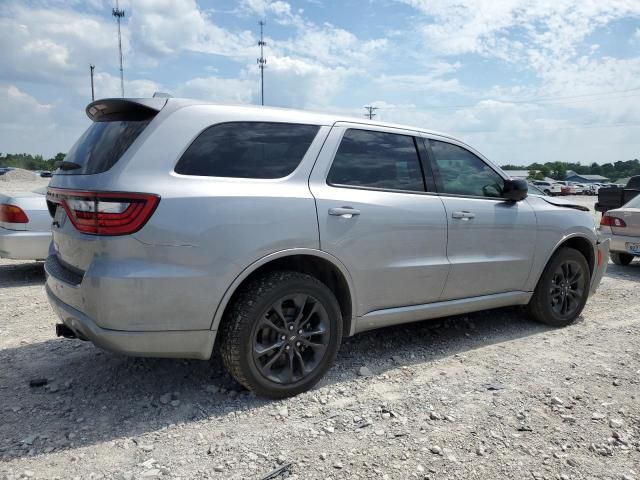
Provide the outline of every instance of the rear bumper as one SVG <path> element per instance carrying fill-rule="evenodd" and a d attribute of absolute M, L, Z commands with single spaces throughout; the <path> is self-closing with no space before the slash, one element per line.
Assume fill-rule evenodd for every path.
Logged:
<path fill-rule="evenodd" d="M 51 232 L 25 231 L 18 231 L 10 230 L 0 227 L 0 257 L 19 260 L 43 260 L 47 258 L 49 246 L 51 239 Z"/>
<path fill-rule="evenodd" d="M 610 241 L 610 251 L 618 253 L 630 253 L 627 249 L 627 243 L 640 243 L 640 237 L 618 235 L 611 233 L 607 233 L 600 231 L 601 237 Z"/>
<path fill-rule="evenodd" d="M 46 284 L 46 290 L 50 303 L 64 324 L 72 330 L 79 338 L 91 341 L 97 346 L 106 350 L 133 356 L 176 358 L 190 358 L 206 360 L 210 358 L 214 344 L 216 332 L 211 330 L 173 331 L 124 331 L 105 329 L 97 326 L 95 322 L 86 315 L 61 301 Z"/>
<path fill-rule="evenodd" d="M 601 238 L 596 245 L 596 264 L 591 282 L 590 293 L 593 294 L 596 292 L 607 269 L 609 255 L 610 243 L 609 238 Z"/>

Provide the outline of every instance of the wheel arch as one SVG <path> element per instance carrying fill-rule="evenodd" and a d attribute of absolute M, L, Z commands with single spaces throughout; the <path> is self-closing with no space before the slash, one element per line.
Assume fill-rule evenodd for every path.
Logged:
<path fill-rule="evenodd" d="M 567 247 L 572 248 L 580 252 L 586 259 L 589 266 L 591 276 L 594 276 L 596 265 L 596 249 L 592 240 L 585 236 L 577 233 L 564 238 L 554 247 L 545 264 L 545 268 L 560 247 Z"/>
<path fill-rule="evenodd" d="M 355 326 L 354 316 L 356 311 L 356 301 L 352 278 L 344 265 L 335 257 L 325 252 L 315 249 L 300 248 L 284 250 L 270 254 L 258 260 L 243 270 L 231 284 L 225 293 L 216 310 L 211 326 L 211 330 L 218 330 L 226 310 L 241 287 L 256 276 L 269 271 L 280 270 L 290 270 L 309 274 L 321 281 L 334 293 L 341 309 L 345 336 L 350 336 L 354 334 Z"/>

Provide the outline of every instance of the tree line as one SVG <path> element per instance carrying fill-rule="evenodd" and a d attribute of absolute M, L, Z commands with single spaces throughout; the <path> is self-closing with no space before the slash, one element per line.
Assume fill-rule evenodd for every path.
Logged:
<path fill-rule="evenodd" d="M 594 162 L 590 165 L 583 165 L 579 162 L 575 163 L 560 162 L 534 163 L 527 166 L 506 164 L 501 167 L 506 170 L 529 170 L 531 178 L 541 179 L 548 177 L 558 180 L 565 180 L 567 171 L 572 170 L 579 174 L 585 174 L 602 175 L 614 182 L 619 179 L 636 175 L 640 175 L 640 160 L 635 159 L 624 161 L 619 161 L 600 165 Z M 11 167 L 29 170 L 54 170 L 59 162 L 64 160 L 66 154 L 59 152 L 54 157 L 46 159 L 41 155 L 33 155 L 25 153 L 14 154 L 0 153 L 0 167 Z"/>
<path fill-rule="evenodd" d="M 29 170 L 47 170 L 52 171 L 56 169 L 58 164 L 64 160 L 65 154 L 60 152 L 53 157 L 45 160 L 42 155 L 33 155 L 25 153 L 14 154 L 0 153 L 0 167 L 8 167 L 19 168 Z"/>
<path fill-rule="evenodd" d="M 601 165 L 594 162 L 590 165 L 583 165 L 579 162 L 575 163 L 560 162 L 534 163 L 524 167 L 521 165 L 504 165 L 500 168 L 507 170 L 529 170 L 531 178 L 541 179 L 548 177 L 558 180 L 565 180 L 567 171 L 572 170 L 578 174 L 587 175 L 600 175 L 605 177 L 614 182 L 620 179 L 636 175 L 640 175 L 640 160 L 634 158 L 633 160 L 619 161 L 612 163 L 606 163 Z"/>

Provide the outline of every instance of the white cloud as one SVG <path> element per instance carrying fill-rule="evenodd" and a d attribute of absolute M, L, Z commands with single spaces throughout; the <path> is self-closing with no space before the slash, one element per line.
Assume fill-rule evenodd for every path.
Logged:
<path fill-rule="evenodd" d="M 189 80 L 178 86 L 175 92 L 177 96 L 183 97 L 200 99 L 217 103 L 244 104 L 250 103 L 257 97 L 259 86 L 255 80 L 245 79 L 236 79 L 222 78 L 215 76 L 197 77 Z"/>
<path fill-rule="evenodd" d="M 85 113 L 75 112 L 65 119 L 66 123 L 61 125 L 56 122 L 54 105 L 43 103 L 14 85 L 10 84 L 0 84 L 0 142 L 3 152 L 23 152 L 36 154 L 41 153 L 48 155 L 60 151 L 67 151 L 87 122 L 86 117 L 82 119 Z M 46 150 L 42 148 L 43 144 L 49 146 Z"/>
<path fill-rule="evenodd" d="M 95 75 L 95 94 L 97 98 L 120 97 L 121 93 L 121 85 L 119 76 L 115 76 L 105 72 L 100 72 Z M 151 97 L 157 91 L 162 91 L 161 85 L 154 81 L 147 79 L 130 79 L 125 78 L 124 84 L 126 97 Z M 83 93 L 88 94 L 90 90 L 88 82 L 85 83 Z"/>
<path fill-rule="evenodd" d="M 102 18 L 66 9 L 42 8 L 29 8 L 13 4 L 5 7 L 5 16 L 0 17 L 0 43 L 3 47 L 0 51 L 0 78 L 9 79 L 25 79 L 50 83 L 63 84 L 81 72 L 85 75 L 89 63 L 96 63 L 99 59 L 102 68 L 115 65 L 118 59 L 114 52 L 114 35 L 113 24 L 107 24 Z M 125 37 L 124 48 L 128 51 L 128 42 Z"/>
<path fill-rule="evenodd" d="M 134 42 L 150 56 L 159 56 L 176 54 L 184 51 L 188 51 L 234 57 L 254 55 L 248 50 L 256 44 L 250 31 L 233 32 L 223 28 L 214 23 L 206 12 L 199 8 L 194 0 L 136 0 L 135 4 L 131 11 L 127 27 Z"/>
<path fill-rule="evenodd" d="M 536 47 L 559 56 L 574 54 L 576 43 L 598 28 L 615 19 L 640 15 L 640 3 L 635 0 L 613 0 L 604 2 L 577 0 L 555 1 L 521 0 L 396 0 L 413 7 L 423 14 L 420 29 L 437 52 L 452 54 L 477 53 L 490 56 L 505 55 L 511 58 L 519 56 L 525 46 L 532 43 Z"/>

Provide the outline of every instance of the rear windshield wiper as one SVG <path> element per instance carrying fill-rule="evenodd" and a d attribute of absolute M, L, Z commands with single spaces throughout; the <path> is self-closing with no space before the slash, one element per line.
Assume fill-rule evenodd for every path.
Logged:
<path fill-rule="evenodd" d="M 59 169 L 66 171 L 70 170 L 74 170 L 80 168 L 82 168 L 82 165 L 69 161 L 62 161 L 59 166 Z"/>

